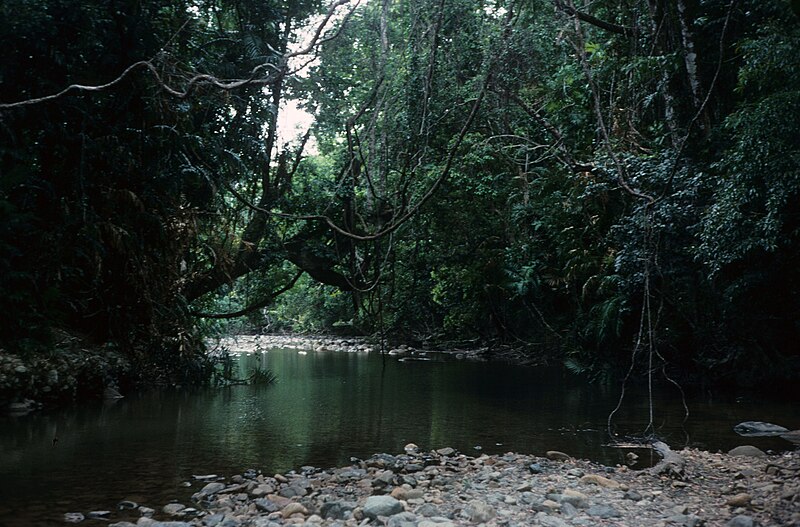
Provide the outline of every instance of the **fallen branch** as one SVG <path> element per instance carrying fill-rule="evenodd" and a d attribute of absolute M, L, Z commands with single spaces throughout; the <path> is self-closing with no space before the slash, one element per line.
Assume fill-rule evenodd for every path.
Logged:
<path fill-rule="evenodd" d="M 672 478 L 683 479 L 684 473 L 685 461 L 683 457 L 671 450 L 669 446 L 665 443 L 660 441 L 652 442 L 652 447 L 663 459 L 651 469 L 651 473 L 655 475 L 665 475 Z"/>

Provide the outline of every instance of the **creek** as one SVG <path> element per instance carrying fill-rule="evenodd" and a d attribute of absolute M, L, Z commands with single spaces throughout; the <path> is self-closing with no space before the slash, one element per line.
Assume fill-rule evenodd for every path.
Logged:
<path fill-rule="evenodd" d="M 15 417 L 0 417 L 0 526 L 63 525 L 63 513 L 113 509 L 122 499 L 157 508 L 173 499 L 185 500 L 203 484 L 184 485 L 196 475 L 214 474 L 229 476 L 253 467 L 270 475 L 310 465 L 324 468 L 349 464 L 352 457 L 365 458 L 376 452 L 400 453 L 409 441 L 427 450 L 450 446 L 468 454 L 515 452 L 541 454 L 550 449 L 612 465 L 624 462 L 625 451 L 607 446 L 606 420 L 619 398 L 619 385 L 592 384 L 557 367 L 519 367 L 501 362 L 482 362 L 459 359 L 453 355 L 429 353 L 422 357 L 383 357 L 376 353 L 315 352 L 292 349 L 240 349 L 234 367 L 243 378 L 255 368 L 268 368 L 277 375 L 277 383 L 269 386 L 234 386 L 219 388 L 150 390 L 113 401 L 91 403 Z M 752 444 L 762 449 L 787 450 L 793 446 L 778 438 L 741 438 L 731 428 L 742 420 L 766 421 L 800 429 L 800 417 L 791 401 L 767 401 L 751 395 L 735 398 L 712 398 L 706 393 L 689 394 L 690 419 L 683 425 L 684 412 L 679 392 L 665 383 L 656 387 L 654 421 L 657 433 L 675 449 L 687 445 L 722 451 L 741 444 Z M 621 434 L 641 434 L 648 425 L 647 392 L 640 387 L 631 387 L 615 420 Z"/>

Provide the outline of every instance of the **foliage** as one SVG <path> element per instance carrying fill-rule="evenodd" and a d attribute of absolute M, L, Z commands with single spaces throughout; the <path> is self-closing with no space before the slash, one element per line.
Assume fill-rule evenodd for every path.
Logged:
<path fill-rule="evenodd" d="M 797 269 L 800 108 L 800 25 L 796 14 L 784 0 L 679 2 L 595 1 L 578 20 L 565 2 L 486 3 L 467 0 L 370 1 L 359 4 L 322 31 L 312 55 L 286 59 L 324 9 L 316 1 L 168 0 L 136 4 L 90 0 L 10 1 L 0 4 L 4 60 L 0 66 L 0 103 L 56 93 L 73 83 L 102 85 L 139 61 L 148 61 L 161 78 L 142 68 L 99 91 L 73 92 L 47 102 L 0 109 L 0 307 L 7 314 L 0 331 L 3 347 L 21 355 L 40 354 L 52 327 L 66 327 L 97 344 L 110 343 L 141 371 L 158 371 L 161 379 L 202 379 L 212 372 L 201 343 L 210 332 L 257 329 L 320 332 L 347 329 L 422 341 L 512 343 L 537 356 L 558 359 L 573 370 L 606 377 L 625 364 L 633 347 L 643 342 L 678 370 L 722 377 L 796 375 L 800 277 Z M 302 139 L 278 129 L 278 113 L 289 98 L 315 115 L 313 129 Z M 204 83 L 178 98 L 164 87 L 182 88 L 196 74 L 256 81 L 228 89 Z"/>
<path fill-rule="evenodd" d="M 248 382 L 253 385 L 269 385 L 274 384 L 277 380 L 277 376 L 272 370 L 268 369 L 264 369 L 259 367 L 254 367 L 251 371 L 248 377 Z"/>

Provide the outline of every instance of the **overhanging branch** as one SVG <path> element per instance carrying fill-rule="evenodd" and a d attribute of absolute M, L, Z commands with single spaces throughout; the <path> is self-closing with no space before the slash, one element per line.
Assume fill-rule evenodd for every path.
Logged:
<path fill-rule="evenodd" d="M 597 18 L 589 14 L 577 10 L 574 6 L 564 2 L 561 0 L 554 0 L 554 4 L 557 9 L 577 18 L 582 21 L 599 28 L 607 31 L 629 37 L 633 35 L 633 30 L 632 28 L 619 25 Z"/>
<path fill-rule="evenodd" d="M 226 313 L 207 313 L 194 311 L 190 311 L 191 315 L 199 318 L 218 319 L 228 319 L 240 317 L 259 309 L 267 306 L 279 296 L 292 288 L 300 277 L 305 271 L 301 269 L 292 279 L 290 282 L 283 287 L 271 293 L 265 298 L 238 311 Z"/>
<path fill-rule="evenodd" d="M 478 96 L 473 103 L 470 113 L 459 134 L 449 151 L 445 164 L 441 173 L 422 197 L 402 215 L 388 226 L 373 234 L 360 235 L 352 232 L 340 226 L 327 216 L 323 215 L 297 215 L 278 212 L 261 207 L 253 203 L 239 193 L 230 184 L 224 184 L 236 199 L 255 212 L 276 217 L 293 220 L 319 221 L 324 223 L 335 232 L 348 238 L 358 241 L 370 241 L 379 239 L 394 232 L 416 213 L 421 207 L 427 203 L 450 174 L 456 155 L 465 137 L 475 118 L 483 100 L 492 75 L 490 70 L 485 79 Z"/>
<path fill-rule="evenodd" d="M 279 56 L 275 64 L 266 62 L 252 69 L 247 79 L 220 79 L 210 74 L 195 74 L 186 81 L 183 89 L 171 86 L 163 79 L 156 65 L 156 56 L 148 60 L 139 61 L 130 65 L 114 79 L 106 83 L 97 85 L 72 84 L 54 94 L 8 103 L 0 103 L 0 110 L 30 106 L 61 98 L 73 92 L 99 92 L 117 85 L 133 72 L 144 68 L 152 74 L 160 88 L 172 96 L 182 99 L 188 97 L 195 88 L 201 86 L 211 86 L 224 91 L 229 91 L 252 85 L 265 86 L 274 84 L 280 81 L 287 75 L 289 59 L 311 53 L 316 47 L 337 37 L 341 32 L 343 26 L 353 13 L 359 2 L 346 14 L 339 29 L 332 36 L 322 37 L 323 32 L 339 7 L 350 2 L 350 0 L 336 0 L 329 8 L 324 19 L 316 26 L 311 42 L 304 48 L 297 51 L 280 54 L 273 49 Z M 272 70 L 268 75 L 264 76 L 264 70 Z"/>

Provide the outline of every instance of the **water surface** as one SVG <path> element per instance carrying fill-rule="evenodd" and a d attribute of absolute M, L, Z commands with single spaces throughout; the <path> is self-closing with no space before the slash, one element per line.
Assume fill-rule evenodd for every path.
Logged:
<path fill-rule="evenodd" d="M 237 365 L 241 377 L 255 367 L 271 368 L 279 378 L 274 386 L 240 386 L 187 390 L 157 390 L 131 395 L 117 402 L 88 404 L 21 417 L 0 417 L 0 526 L 63 525 L 63 513 L 112 508 L 123 499 L 158 508 L 173 499 L 184 500 L 197 489 L 180 486 L 197 474 L 233 475 L 252 467 L 271 474 L 309 465 L 327 467 L 348 464 L 351 457 L 364 458 L 376 452 L 398 453 L 411 441 L 426 449 L 450 446 L 470 454 L 514 451 L 537 454 L 553 449 L 612 465 L 623 461 L 624 452 L 607 446 L 606 419 L 619 398 L 619 387 L 591 384 L 556 368 L 528 368 L 499 363 L 473 362 L 431 354 L 423 361 L 383 358 L 377 354 L 278 350 L 242 355 Z M 744 420 L 770 421 L 793 429 L 800 428 L 800 417 L 791 402 L 764 401 L 751 394 L 737 399 L 712 399 L 707 393 L 689 398 L 690 416 L 684 428 L 681 399 L 676 390 L 660 386 L 656 394 L 654 421 L 658 433 L 675 448 L 688 444 L 721 451 L 740 444 L 754 444 L 764 449 L 785 449 L 791 446 L 778 438 L 739 438 L 731 428 Z M 633 388 L 615 421 L 621 434 L 639 434 L 647 427 L 649 413 L 646 394 Z"/>

